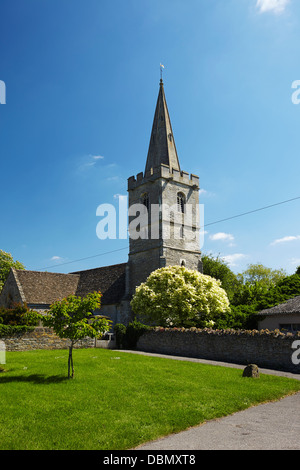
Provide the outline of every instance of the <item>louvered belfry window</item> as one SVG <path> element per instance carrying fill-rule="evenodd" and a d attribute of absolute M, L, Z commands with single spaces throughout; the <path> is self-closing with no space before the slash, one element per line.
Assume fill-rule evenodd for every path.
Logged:
<path fill-rule="evenodd" d="M 149 197 L 148 193 L 144 193 L 142 196 L 142 203 L 147 209 L 149 212 Z"/>
<path fill-rule="evenodd" d="M 177 208 L 179 212 L 184 213 L 185 211 L 185 197 L 183 193 L 178 193 L 177 196 Z"/>

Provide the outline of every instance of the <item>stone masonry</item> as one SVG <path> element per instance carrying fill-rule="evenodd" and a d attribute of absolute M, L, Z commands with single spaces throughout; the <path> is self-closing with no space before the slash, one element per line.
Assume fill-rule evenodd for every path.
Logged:
<path fill-rule="evenodd" d="M 181 356 L 198 358 L 245 365 L 252 363 L 256 364 L 260 367 L 286 371 L 300 374 L 300 365 L 293 364 L 292 360 L 293 348 L 293 343 L 300 340 L 300 334 L 282 333 L 278 331 L 260 330 L 262 331 L 252 330 L 247 331 L 198 329 L 194 328 L 188 329 L 171 329 L 159 327 L 143 334 L 140 338 L 137 344 L 137 348 L 142 351 Z"/>
<path fill-rule="evenodd" d="M 24 334 L 21 333 L 10 338 L 0 338 L 0 340 L 4 341 L 6 351 L 25 351 L 43 349 L 68 349 L 70 344 L 70 340 L 58 337 L 50 328 L 38 327 L 31 331 Z M 95 339 L 87 338 L 82 340 L 75 344 L 74 348 L 89 348 L 95 346 Z"/>

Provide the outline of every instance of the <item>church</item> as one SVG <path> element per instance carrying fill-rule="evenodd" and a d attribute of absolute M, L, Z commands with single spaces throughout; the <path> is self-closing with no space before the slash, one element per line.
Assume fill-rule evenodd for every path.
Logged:
<path fill-rule="evenodd" d="M 8 277 L 0 295 L 0 306 L 8 307 L 15 303 L 26 303 L 29 308 L 42 312 L 47 310 L 51 304 L 72 294 L 82 296 L 94 291 L 100 291 L 103 295 L 102 299 L 101 314 L 109 317 L 115 323 L 128 323 L 131 319 L 130 301 L 136 287 L 146 280 L 150 273 L 159 268 L 174 265 L 184 266 L 189 269 L 202 271 L 199 237 L 200 226 L 199 213 L 199 177 L 182 170 L 180 166 L 165 95 L 164 84 L 161 77 L 147 157 L 144 171 L 128 178 L 128 202 L 129 208 L 137 204 L 144 205 L 147 215 L 147 237 L 131 237 L 129 232 L 129 249 L 128 262 L 120 264 L 66 274 L 11 269 Z M 129 209 L 128 225 L 133 220 Z M 189 207 L 190 218 L 185 216 Z M 153 212 L 156 207 L 155 216 Z"/>

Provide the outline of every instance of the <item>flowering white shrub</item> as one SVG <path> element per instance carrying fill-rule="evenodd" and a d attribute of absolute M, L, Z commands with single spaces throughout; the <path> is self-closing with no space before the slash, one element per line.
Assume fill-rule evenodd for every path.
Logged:
<path fill-rule="evenodd" d="M 230 310 L 229 301 L 226 292 L 221 287 L 221 282 L 207 275 L 203 275 L 197 271 L 178 266 L 171 266 L 158 269 L 150 274 L 146 281 L 136 288 L 131 304 L 134 313 L 147 321 L 164 326 L 182 326 L 188 324 L 192 324 L 204 326 L 212 325 L 213 320 L 220 314 L 226 311 Z"/>

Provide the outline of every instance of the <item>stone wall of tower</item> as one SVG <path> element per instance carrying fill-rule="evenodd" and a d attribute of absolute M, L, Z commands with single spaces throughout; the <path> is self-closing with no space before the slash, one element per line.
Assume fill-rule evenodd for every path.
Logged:
<path fill-rule="evenodd" d="M 163 188 L 162 198 L 163 204 L 170 208 L 175 207 L 175 211 L 162 212 L 163 242 L 163 249 L 162 258 L 165 258 L 165 266 L 176 265 L 184 265 L 189 269 L 202 270 L 199 235 L 200 226 L 199 213 L 199 177 L 174 170 L 172 172 L 172 179 L 167 178 Z M 186 204 L 185 213 L 179 213 L 177 206 L 177 196 L 179 193 L 184 196 Z M 167 230 L 163 229 L 166 225 Z"/>
<path fill-rule="evenodd" d="M 129 293 L 133 293 L 136 286 L 145 281 L 151 272 L 161 267 L 172 265 L 184 265 L 190 269 L 202 270 L 199 244 L 199 199 L 198 195 L 199 185 L 199 176 L 176 170 L 172 170 L 166 165 L 162 165 L 144 174 L 140 173 L 136 176 L 128 179 L 129 208 L 134 204 L 141 203 L 144 193 L 148 194 L 150 207 L 148 221 L 147 220 L 148 237 L 134 240 L 130 238 L 129 264 Z M 178 212 L 177 199 L 178 192 L 183 194 L 187 205 L 191 208 L 190 219 L 184 219 L 185 214 Z M 158 217 L 154 217 L 152 204 L 159 205 L 160 209 Z M 129 226 L 131 221 L 134 217 L 129 219 Z M 183 233 L 181 230 L 183 225 Z"/>
<path fill-rule="evenodd" d="M 133 294 L 137 286 L 146 281 L 147 277 L 154 271 L 159 268 L 162 267 L 161 263 L 160 248 L 153 248 L 155 249 L 142 251 L 133 254 L 129 254 L 128 267 L 129 265 L 129 294 Z"/>

